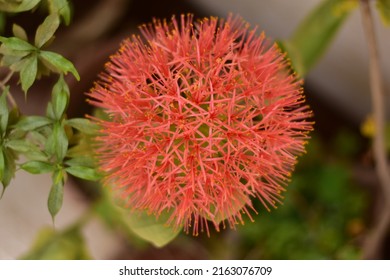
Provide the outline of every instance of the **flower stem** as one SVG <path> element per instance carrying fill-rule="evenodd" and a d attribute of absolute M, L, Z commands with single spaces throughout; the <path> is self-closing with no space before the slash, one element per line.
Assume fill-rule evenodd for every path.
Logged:
<path fill-rule="evenodd" d="M 10 71 L 4 79 L 0 81 L 0 86 L 2 90 L 4 90 L 7 83 L 11 78 L 14 73 L 14 71 Z M 16 108 L 17 106 L 17 104 L 15 100 L 9 91 L 7 95 L 8 100 L 12 107 L 12 108 Z"/>
<path fill-rule="evenodd" d="M 384 199 L 384 205 L 375 223 L 371 233 L 367 237 L 363 250 L 363 257 L 367 259 L 372 259 L 379 258 L 380 250 L 390 224 L 390 174 L 388 168 L 388 164 L 386 156 L 385 137 L 385 113 L 384 90 L 377 43 L 375 35 L 374 27 L 369 0 L 361 0 L 361 12 L 363 21 L 363 25 L 368 46 L 369 56 L 369 67 L 372 107 L 375 126 L 375 133 L 373 141 L 373 149 L 376 162 L 376 172 L 380 182 L 381 189 Z"/>

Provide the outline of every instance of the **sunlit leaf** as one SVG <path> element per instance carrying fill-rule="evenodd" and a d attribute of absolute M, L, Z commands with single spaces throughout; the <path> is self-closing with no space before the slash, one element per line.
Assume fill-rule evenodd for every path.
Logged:
<path fill-rule="evenodd" d="M 26 31 L 20 26 L 16 24 L 13 24 L 12 29 L 12 31 L 15 37 L 16 37 L 27 42 L 28 41 L 28 37 Z"/>
<path fill-rule="evenodd" d="M 48 51 L 41 51 L 40 53 L 40 57 L 45 65 L 47 65 L 51 70 L 55 72 L 67 74 L 69 72 L 71 72 L 77 80 L 80 80 L 80 77 L 76 69 L 71 62 L 62 56 L 56 53 Z"/>
<path fill-rule="evenodd" d="M 69 5 L 69 1 L 65 0 L 50 0 L 48 1 L 49 5 L 50 13 L 56 13 L 60 15 L 63 19 L 65 24 L 68 25 L 69 25 L 71 18 L 71 10 Z"/>
<path fill-rule="evenodd" d="M 281 49 L 286 51 L 294 69 L 300 76 L 304 76 L 315 64 L 323 54 L 335 36 L 345 20 L 352 10 L 357 7 L 358 1 L 356 0 L 325 0 L 304 19 L 295 31 L 290 39 L 280 42 Z"/>
<path fill-rule="evenodd" d="M 27 11 L 32 9 L 42 0 L 22 0 L 20 1 L 1 1 L 0 4 L 0 11 L 15 13 L 17 13 Z"/>
<path fill-rule="evenodd" d="M 388 26 L 390 26 L 390 0 L 377 0 L 376 3 L 377 3 L 377 7 L 383 23 Z"/>
<path fill-rule="evenodd" d="M 30 52 L 36 50 L 36 47 L 25 41 L 19 38 L 15 37 L 8 37 L 10 38 L 0 36 L 0 42 L 6 47 L 13 50 L 19 51 L 23 51 Z"/>
<path fill-rule="evenodd" d="M 58 28 L 60 23 L 59 20 L 58 15 L 53 13 L 47 16 L 42 24 L 38 26 L 35 37 L 35 46 L 39 48 L 40 48 L 51 39 Z"/>

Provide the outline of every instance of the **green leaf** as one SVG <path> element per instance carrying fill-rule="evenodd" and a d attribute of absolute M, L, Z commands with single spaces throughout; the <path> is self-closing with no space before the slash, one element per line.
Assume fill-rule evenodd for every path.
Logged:
<path fill-rule="evenodd" d="M 95 168 L 88 167 L 84 166 L 70 166 L 65 169 L 69 174 L 70 174 L 76 177 L 87 180 L 96 181 L 100 179 L 101 177 L 100 173 L 97 172 Z"/>
<path fill-rule="evenodd" d="M 28 260 L 86 260 L 91 258 L 86 247 L 84 238 L 83 238 L 80 227 L 76 226 L 61 232 L 56 231 L 53 227 L 46 227 L 39 231 L 31 249 L 27 253 L 23 255 L 21 259 Z"/>
<path fill-rule="evenodd" d="M 21 39 L 16 37 L 8 37 L 10 38 L 0 36 L 0 41 L 6 48 L 17 51 L 23 51 L 28 52 L 28 53 L 33 51 L 36 50 L 36 47 Z"/>
<path fill-rule="evenodd" d="M 65 24 L 68 25 L 70 24 L 71 16 L 71 10 L 69 5 L 69 1 L 65 0 L 49 0 L 49 5 L 50 13 L 56 13 L 60 15 L 63 19 Z"/>
<path fill-rule="evenodd" d="M 42 0 L 22 0 L 20 1 L 0 1 L 0 11 L 8 12 L 13 13 L 17 13 L 27 11 L 32 9 Z"/>
<path fill-rule="evenodd" d="M 71 72 L 77 80 L 80 80 L 80 77 L 77 71 L 71 62 L 60 55 L 56 53 L 48 51 L 41 51 L 40 53 L 40 57 L 45 65 L 46 65 L 53 71 L 66 74 L 69 72 Z"/>
<path fill-rule="evenodd" d="M 390 26 L 390 0 L 378 0 L 376 1 L 378 10 L 381 17 L 382 22 L 387 26 Z"/>
<path fill-rule="evenodd" d="M 69 166 L 77 166 L 94 167 L 95 165 L 95 160 L 93 157 L 89 156 L 78 156 L 80 157 L 76 157 L 66 160 L 65 163 Z"/>
<path fill-rule="evenodd" d="M 62 207 L 64 190 L 65 176 L 63 170 L 58 170 L 53 173 L 53 184 L 50 191 L 48 199 L 48 208 L 53 220 L 61 208 Z"/>
<path fill-rule="evenodd" d="M 28 37 L 26 31 L 20 26 L 16 24 L 13 24 L 12 29 L 12 33 L 13 31 L 14 36 L 22 40 L 27 42 L 28 41 Z"/>
<path fill-rule="evenodd" d="M 22 169 L 32 174 L 40 174 L 53 172 L 56 168 L 53 164 L 47 162 L 39 161 L 30 161 L 21 165 L 21 169 Z"/>
<path fill-rule="evenodd" d="M 40 48 L 51 39 L 58 28 L 60 23 L 58 15 L 54 13 L 46 17 L 46 18 L 42 24 L 38 26 L 35 37 L 35 46 L 39 48 Z"/>
<path fill-rule="evenodd" d="M 98 133 L 100 126 L 95 123 L 89 120 L 90 119 L 80 118 L 74 118 L 72 119 L 66 120 L 66 124 L 76 129 L 85 134 L 92 135 L 94 135 Z"/>
<path fill-rule="evenodd" d="M 20 79 L 24 93 L 26 94 L 29 88 L 31 87 L 35 80 L 37 75 L 38 65 L 38 60 L 36 55 L 34 54 L 33 54 L 23 59 L 23 64 L 22 68 L 20 72 Z"/>
<path fill-rule="evenodd" d="M 123 210 L 125 213 L 125 221 L 133 232 L 138 236 L 143 239 L 151 243 L 156 247 L 162 247 L 170 242 L 180 233 L 180 229 L 175 230 L 171 227 L 167 226 L 166 223 L 169 217 L 169 214 L 165 213 L 161 215 L 158 219 L 153 215 L 148 214 L 144 211 L 135 212 L 128 210 Z"/>
<path fill-rule="evenodd" d="M 3 149 L 4 148 L 0 147 L 0 181 L 2 182 L 4 176 L 5 166 L 5 159 Z M 3 190 L 4 192 L 4 189 Z"/>
<path fill-rule="evenodd" d="M 9 112 L 7 101 L 8 87 L 6 87 L 0 97 L 0 136 L 4 136 L 6 132 L 8 124 Z"/>
<path fill-rule="evenodd" d="M 68 140 L 64 127 L 58 124 L 55 124 L 54 126 L 53 133 L 55 140 L 56 156 L 58 161 L 62 161 L 65 156 L 67 152 L 68 146 Z"/>
<path fill-rule="evenodd" d="M 52 103 L 53 113 L 56 119 L 59 120 L 61 119 L 68 105 L 69 101 L 69 90 L 68 86 L 63 78 L 63 75 L 60 75 L 60 77 L 58 81 L 53 88 L 52 95 Z"/>
<path fill-rule="evenodd" d="M 357 7 L 358 1 L 356 0 L 325 0 L 304 19 L 298 27 L 290 39 L 286 41 L 282 41 L 280 45 L 283 50 L 287 51 L 289 57 L 295 70 L 300 76 L 304 76 L 315 64 L 328 47 L 347 17 L 354 8 Z"/>
<path fill-rule="evenodd" d="M 39 116 L 29 116 L 25 117 L 22 117 L 19 122 L 15 124 L 15 127 L 20 129 L 24 131 L 31 131 L 48 125 L 52 123 L 53 122 L 49 119 L 45 117 Z"/>
<path fill-rule="evenodd" d="M 24 153 L 32 150 L 37 149 L 37 147 L 26 139 L 17 139 L 13 140 L 9 140 L 6 144 L 6 147 L 18 152 Z"/>
<path fill-rule="evenodd" d="M 15 163 L 16 157 L 14 153 L 8 149 L 3 149 L 4 164 L 3 177 L 2 175 L 3 193 L 5 189 L 8 186 L 15 174 L 16 169 L 16 165 Z"/>

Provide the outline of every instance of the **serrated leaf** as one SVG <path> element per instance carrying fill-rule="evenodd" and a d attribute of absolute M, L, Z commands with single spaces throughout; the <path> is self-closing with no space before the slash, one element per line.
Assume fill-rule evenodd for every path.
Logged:
<path fill-rule="evenodd" d="M 59 120 L 61 119 L 69 103 L 69 90 L 68 86 L 63 78 L 63 75 L 60 75 L 60 77 L 58 81 L 53 88 L 52 95 L 52 100 L 51 104 L 52 104 L 53 113 L 56 119 Z"/>
<path fill-rule="evenodd" d="M 13 24 L 12 29 L 13 35 L 18 38 L 24 41 L 28 42 L 28 37 L 26 31 L 20 26 L 16 24 Z"/>
<path fill-rule="evenodd" d="M 382 21 L 386 26 L 390 26 L 390 0 L 378 0 L 376 1 L 377 5 L 377 8 L 379 12 Z"/>
<path fill-rule="evenodd" d="M 349 0 L 325 0 L 304 19 L 298 27 L 290 39 L 282 42 L 281 46 L 287 53 L 289 58 L 291 59 L 292 65 L 295 70 L 300 76 L 304 76 L 314 65 L 325 51 L 349 14 L 357 6 L 358 2 Z"/>
<path fill-rule="evenodd" d="M 62 207 L 64 190 L 65 176 L 65 175 L 62 170 L 58 170 L 53 173 L 53 184 L 50 191 L 48 199 L 48 208 L 53 220 L 61 208 Z"/>
<path fill-rule="evenodd" d="M 54 13 L 47 16 L 42 24 L 38 26 L 35 37 L 35 46 L 39 48 L 40 48 L 51 39 L 58 28 L 60 23 L 57 13 Z"/>
<path fill-rule="evenodd" d="M 17 13 L 27 11 L 32 9 L 42 0 L 24 0 L 20 1 L 4 1 L 0 2 L 0 11 L 8 12 L 13 13 Z"/>
<path fill-rule="evenodd" d="M 20 259 L 29 260 L 86 260 L 91 258 L 85 245 L 85 241 L 82 235 L 80 226 L 76 226 L 61 232 L 54 230 L 53 227 L 48 227 L 40 230 L 34 242 L 32 248 Z"/>
<path fill-rule="evenodd" d="M 35 80 L 37 75 L 38 65 L 38 60 L 36 55 L 33 54 L 23 59 L 23 64 L 22 68 L 20 72 L 20 79 L 24 93 L 26 94 L 29 88 L 31 87 Z"/>
<path fill-rule="evenodd" d="M 66 120 L 66 124 L 76 129 L 85 134 L 93 135 L 97 134 L 99 130 L 99 126 L 95 123 L 89 120 L 90 119 L 80 118 L 72 118 L 74 119 L 70 119 Z"/>
<path fill-rule="evenodd" d="M 158 219 L 153 215 L 148 214 L 144 211 L 133 212 L 129 210 L 123 210 L 125 212 L 125 221 L 133 232 L 138 236 L 143 239 L 153 244 L 154 246 L 159 248 L 164 246 L 170 242 L 180 233 L 180 229 L 175 230 L 171 227 L 167 226 L 166 223 L 169 217 L 166 213 L 161 215 Z"/>
<path fill-rule="evenodd" d="M 49 119 L 45 117 L 39 116 L 29 116 L 25 117 L 22 117 L 15 125 L 15 127 L 24 131 L 31 131 L 48 125 L 52 123 L 52 120 Z"/>
<path fill-rule="evenodd" d="M 56 168 L 53 164 L 47 162 L 39 161 L 30 161 L 25 163 L 20 166 L 21 168 L 22 169 L 32 174 L 40 174 L 53 172 Z"/>
<path fill-rule="evenodd" d="M 84 166 L 70 166 L 65 169 L 69 174 L 70 174 L 76 177 L 83 179 L 92 181 L 96 181 L 100 179 L 101 178 L 101 174 L 97 172 L 95 168 L 88 167 Z"/>
<path fill-rule="evenodd" d="M 40 57 L 47 66 L 53 71 L 66 74 L 69 72 L 71 72 L 77 80 L 80 80 L 80 77 L 77 71 L 71 62 L 62 56 L 56 53 L 48 51 L 41 51 L 40 53 Z"/>
<path fill-rule="evenodd" d="M 0 136 L 4 136 L 7 129 L 8 124 L 9 112 L 7 101 L 8 87 L 6 87 L 0 97 Z"/>
<path fill-rule="evenodd" d="M 70 3 L 66 0 L 49 0 L 49 5 L 50 13 L 58 13 L 63 19 L 65 24 L 68 25 L 70 24 L 71 16 L 71 10 L 69 4 Z"/>

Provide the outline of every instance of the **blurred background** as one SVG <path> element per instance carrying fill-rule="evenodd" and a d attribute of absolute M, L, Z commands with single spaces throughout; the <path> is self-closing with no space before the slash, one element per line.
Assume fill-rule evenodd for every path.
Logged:
<path fill-rule="evenodd" d="M 91 257 L 98 259 L 352 259 L 361 258 L 363 241 L 381 204 L 378 194 L 378 182 L 374 171 L 370 140 L 362 136 L 360 129 L 371 108 L 369 90 L 367 50 L 358 8 L 345 22 L 328 51 L 305 79 L 305 92 L 307 100 L 314 112 L 315 130 L 307 148 L 307 153 L 301 158 L 285 195 L 284 204 L 268 214 L 256 201 L 259 212 L 254 223 L 249 221 L 235 230 L 227 229 L 219 233 L 212 231 L 210 238 L 205 234 L 195 237 L 182 233 L 173 241 L 165 247 L 158 249 L 134 236 L 125 234 L 96 217 L 82 231 Z M 70 27 L 61 26 L 51 48 L 73 62 L 80 73 L 81 81 L 69 80 L 71 91 L 70 117 L 81 116 L 91 111 L 85 101 L 85 96 L 110 55 L 114 53 L 123 39 L 136 32 L 139 24 L 150 22 L 152 18 L 170 18 L 173 14 L 192 13 L 197 17 L 214 15 L 224 17 L 230 12 L 240 15 L 252 25 L 257 25 L 272 39 L 287 39 L 305 16 L 318 4 L 321 0 L 271 1 L 245 0 L 185 0 L 181 1 L 155 0 L 138 1 L 134 0 L 107 0 L 93 1 L 72 1 L 74 16 Z M 19 171 L 0 202 L 0 259 L 13 259 L 26 255 L 42 227 L 52 227 L 51 217 L 47 210 L 46 203 L 50 185 L 50 176 L 36 176 Z M 55 228 L 62 229 L 71 224 L 83 213 L 93 198 L 90 193 L 91 186 L 84 186 L 79 181 L 70 179 L 67 183 L 63 208 L 56 218 Z M 33 86 L 26 102 L 22 93 L 15 93 L 24 114 L 42 114 L 50 97 L 50 87 L 55 81 L 45 78 Z M 390 49 L 390 29 L 376 23 L 387 89 L 390 89 L 390 60 L 386 51 Z M 35 13 L 24 13 L 12 20 L 33 33 L 45 16 L 40 17 Z M 389 258 L 389 240 L 385 240 L 380 258 Z M 6 34 L 12 28 L 7 25 Z"/>

